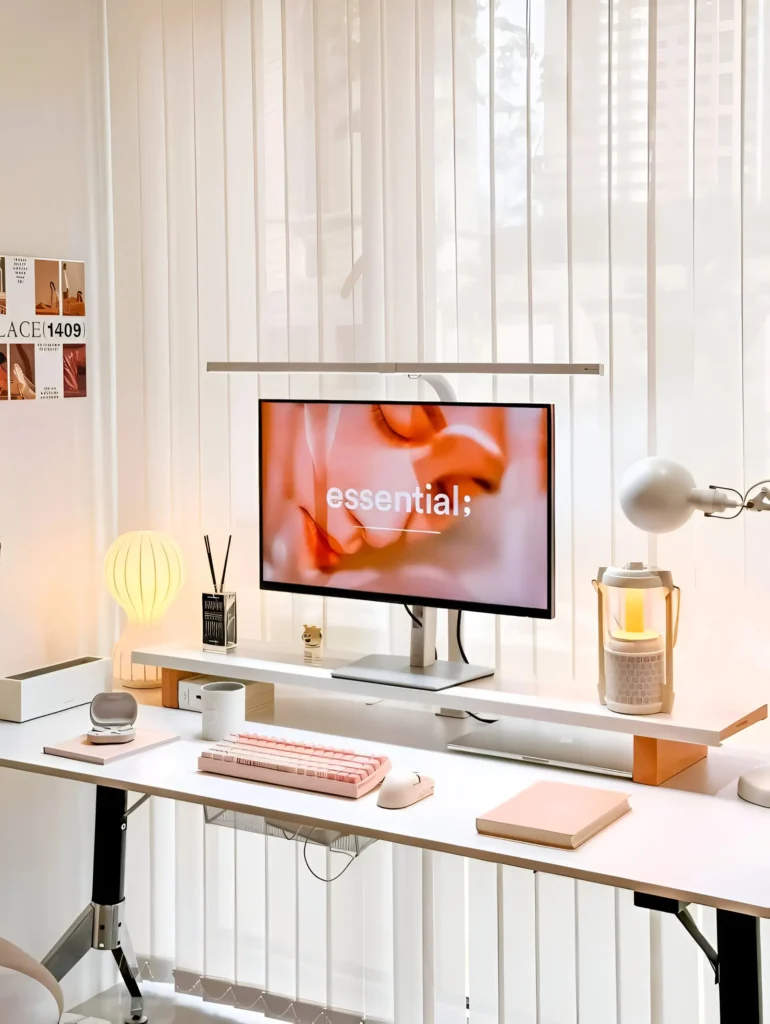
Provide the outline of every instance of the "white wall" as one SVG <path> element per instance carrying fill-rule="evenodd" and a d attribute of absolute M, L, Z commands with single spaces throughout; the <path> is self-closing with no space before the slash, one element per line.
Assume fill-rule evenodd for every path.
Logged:
<path fill-rule="evenodd" d="M 88 398 L 80 401 L 0 403 L 3 481 L 0 491 L 0 672 L 6 674 L 84 655 L 109 653 L 114 618 L 100 581 L 101 559 L 113 530 L 110 278 L 111 243 L 107 183 L 106 85 L 102 9 L 99 2 L 75 0 L 64 5 L 47 0 L 0 0 L 0 253 L 85 260 L 88 274 Z M 89 900 L 94 796 L 92 787 L 0 771 L 0 934 L 41 957 Z M 98 987 L 112 971 L 96 957 L 68 978 L 64 989 L 72 1005 Z"/>

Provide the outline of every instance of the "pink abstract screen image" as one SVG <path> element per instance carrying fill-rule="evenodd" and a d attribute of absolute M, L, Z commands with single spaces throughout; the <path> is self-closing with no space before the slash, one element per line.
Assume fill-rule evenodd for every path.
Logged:
<path fill-rule="evenodd" d="M 263 588 L 547 617 L 553 615 L 553 408 L 547 405 L 336 402 L 261 400 L 260 409 L 261 584 Z"/>

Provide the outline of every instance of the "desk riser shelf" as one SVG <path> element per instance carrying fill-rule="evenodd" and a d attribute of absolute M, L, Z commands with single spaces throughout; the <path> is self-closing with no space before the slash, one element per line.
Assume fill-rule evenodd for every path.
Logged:
<path fill-rule="evenodd" d="M 157 666 L 162 670 L 164 707 L 177 707 L 178 682 L 190 674 L 267 684 L 284 684 L 318 691 L 397 701 L 497 717 L 510 717 L 624 733 L 634 737 L 634 781 L 657 786 L 707 755 L 707 748 L 720 746 L 724 740 L 767 717 L 767 706 L 738 694 L 715 706 L 700 700 L 687 703 L 679 697 L 671 714 L 629 716 L 612 713 L 595 698 L 582 701 L 544 694 L 532 695 L 517 690 L 515 682 L 499 675 L 473 683 L 436 691 L 332 677 L 332 670 L 354 660 L 355 655 L 327 655 L 319 665 L 304 663 L 301 653 L 291 654 L 262 645 L 243 644 L 231 654 L 220 654 L 168 644 L 134 651 L 134 659 L 140 663 Z"/>

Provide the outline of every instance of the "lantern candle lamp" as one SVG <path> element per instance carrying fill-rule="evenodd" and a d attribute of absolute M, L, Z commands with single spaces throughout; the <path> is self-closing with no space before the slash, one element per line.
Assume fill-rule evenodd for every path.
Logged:
<path fill-rule="evenodd" d="M 674 698 L 673 679 L 673 655 L 679 619 L 680 590 L 674 585 L 671 571 L 648 567 L 640 562 L 629 562 L 623 567 L 604 567 L 599 569 L 594 585 L 598 595 L 599 642 L 599 694 L 601 702 L 614 712 L 638 715 L 672 711 Z"/>

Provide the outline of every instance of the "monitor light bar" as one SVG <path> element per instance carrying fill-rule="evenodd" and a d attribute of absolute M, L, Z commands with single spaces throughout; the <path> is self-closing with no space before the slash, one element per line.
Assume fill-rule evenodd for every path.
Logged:
<path fill-rule="evenodd" d="M 586 375 L 603 376 L 605 366 L 600 363 L 540 363 L 420 362 L 269 362 L 265 361 L 247 362 L 230 362 L 208 361 L 206 370 L 211 373 L 307 374 L 367 374 L 404 375 L 443 374 L 528 375 Z"/>

